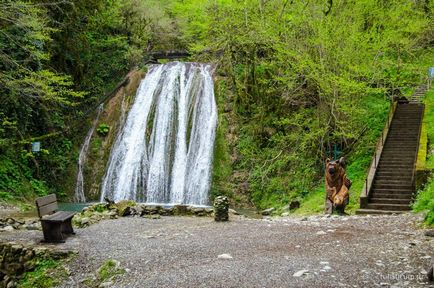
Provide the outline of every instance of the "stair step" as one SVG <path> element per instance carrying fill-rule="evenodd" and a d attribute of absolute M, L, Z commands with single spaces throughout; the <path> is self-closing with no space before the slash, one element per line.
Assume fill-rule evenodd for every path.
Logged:
<path fill-rule="evenodd" d="M 376 176 L 374 183 L 379 184 L 405 184 L 403 185 L 412 184 L 410 183 L 411 181 L 411 177 L 406 177 L 409 178 L 410 178 L 410 181 L 404 178 L 404 179 L 398 176 L 399 177 L 389 177 L 385 176 L 379 177 L 381 176 Z"/>
<path fill-rule="evenodd" d="M 411 181 L 394 180 L 390 179 L 382 179 L 378 180 L 375 180 L 374 183 L 374 187 L 376 187 L 384 185 L 411 185 Z"/>
<path fill-rule="evenodd" d="M 411 180 L 412 176 L 412 173 L 396 173 L 392 171 L 382 171 L 376 173 L 376 179 L 393 179 L 398 178 L 400 179 Z"/>
<path fill-rule="evenodd" d="M 380 159 L 380 163 L 383 162 L 397 162 L 408 163 L 412 164 L 414 161 L 414 155 L 412 156 L 408 156 L 404 157 L 396 154 L 395 155 L 387 157 L 386 158 L 383 154 L 382 157 Z"/>
<path fill-rule="evenodd" d="M 414 161 L 415 155 L 415 151 L 406 151 L 406 153 L 402 153 L 399 155 L 396 153 L 388 151 L 386 151 L 381 154 L 381 159 L 401 159 L 405 161 L 408 160 Z"/>
<path fill-rule="evenodd" d="M 408 146 L 417 145 L 418 142 L 416 138 L 412 139 L 405 136 L 395 136 L 391 135 L 393 136 L 389 136 L 385 144 L 396 144 Z"/>
<path fill-rule="evenodd" d="M 356 214 L 361 215 L 366 215 L 371 214 L 380 215 L 384 214 L 383 215 L 387 214 L 388 215 L 397 214 L 401 214 L 405 212 L 403 211 L 399 211 L 385 210 L 367 209 L 358 209 L 357 211 L 356 209 Z"/>
<path fill-rule="evenodd" d="M 370 192 L 372 193 L 371 197 L 374 198 L 385 198 L 390 199 L 388 198 L 395 199 L 404 199 L 409 201 L 412 200 L 413 196 L 412 194 L 388 194 L 384 193 Z"/>
<path fill-rule="evenodd" d="M 376 175 L 375 178 L 375 183 L 389 182 L 392 183 L 410 183 L 412 179 L 411 175 L 402 176 L 400 175 Z"/>
<path fill-rule="evenodd" d="M 391 170 L 406 171 L 410 171 L 412 172 L 414 167 L 412 166 L 401 164 L 381 164 L 383 165 L 378 165 L 380 169 L 384 171 L 386 170 L 390 171 Z"/>
<path fill-rule="evenodd" d="M 397 144 L 398 145 L 393 145 L 389 143 L 384 146 L 383 145 L 383 150 L 382 154 L 387 152 L 394 153 L 397 151 L 400 151 L 399 155 L 405 156 L 409 156 L 410 155 L 414 156 L 415 148 L 416 150 L 417 145 L 413 145 L 413 151 L 406 148 L 407 149 L 402 149 L 403 147 Z M 413 152 L 413 154 L 410 154 L 410 152 Z"/>
<path fill-rule="evenodd" d="M 388 135 L 388 139 L 392 139 L 396 141 L 400 141 L 408 143 L 415 142 L 417 142 L 418 131 L 414 131 L 414 133 L 405 133 L 397 132 L 389 133 Z"/>
<path fill-rule="evenodd" d="M 406 204 L 394 204 L 376 203 L 368 203 L 367 208 L 370 209 L 378 210 L 397 211 L 407 211 L 411 209 L 410 205 Z"/>
<path fill-rule="evenodd" d="M 385 188 L 377 187 L 373 187 L 373 191 L 380 193 L 395 194 L 413 194 L 415 190 L 414 187 L 409 188 L 389 187 Z"/>
<path fill-rule="evenodd" d="M 369 198 L 369 203 L 380 204 L 397 204 L 408 205 L 411 203 L 411 199 L 402 199 L 384 198 L 371 198 L 370 200 Z"/>
<path fill-rule="evenodd" d="M 403 190 L 414 190 L 414 189 L 413 185 L 409 184 L 400 184 L 382 183 L 380 184 L 374 183 L 373 187 L 375 188 L 373 189 L 388 189 L 392 190 L 396 189 Z"/>
<path fill-rule="evenodd" d="M 388 158 L 390 159 L 381 159 L 378 165 L 378 166 L 387 165 L 399 165 L 401 164 L 412 168 L 414 163 L 414 160 L 396 159 L 392 159 Z"/>

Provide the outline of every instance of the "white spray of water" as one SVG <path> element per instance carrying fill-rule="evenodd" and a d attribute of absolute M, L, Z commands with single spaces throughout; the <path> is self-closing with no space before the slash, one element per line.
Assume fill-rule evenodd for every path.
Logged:
<path fill-rule="evenodd" d="M 208 205 L 208 193 L 210 188 L 213 150 L 217 120 L 217 111 L 215 102 L 211 66 L 203 64 L 173 62 L 163 65 L 157 65 L 150 67 L 147 76 L 142 81 L 139 87 L 133 104 L 123 127 L 120 131 L 113 147 L 102 186 L 101 201 L 106 197 L 117 201 L 125 199 L 151 203 L 179 203 L 201 205 Z"/>
<path fill-rule="evenodd" d="M 95 129 L 99 119 L 100 115 L 103 110 L 103 103 L 98 108 L 96 117 L 93 122 L 93 123 L 87 134 L 84 142 L 82 146 L 79 154 L 78 163 L 78 170 L 75 191 L 74 198 L 74 202 L 86 202 L 84 190 L 83 168 L 86 162 L 90 141 Z"/>

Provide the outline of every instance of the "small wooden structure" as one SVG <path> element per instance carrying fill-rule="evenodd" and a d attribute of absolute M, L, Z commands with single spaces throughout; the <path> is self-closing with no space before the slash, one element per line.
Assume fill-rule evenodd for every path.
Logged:
<path fill-rule="evenodd" d="M 36 199 L 36 205 L 38 213 L 41 223 L 45 242 L 56 243 L 64 243 L 66 238 L 67 234 L 75 234 L 73 230 L 72 223 L 72 219 L 75 213 L 76 212 L 62 211 L 58 211 L 58 206 L 56 196 L 55 194 L 50 194 L 50 195 L 42 197 Z"/>

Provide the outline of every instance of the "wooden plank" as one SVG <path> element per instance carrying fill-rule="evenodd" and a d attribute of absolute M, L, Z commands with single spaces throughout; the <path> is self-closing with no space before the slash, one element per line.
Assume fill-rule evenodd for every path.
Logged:
<path fill-rule="evenodd" d="M 40 218 L 45 215 L 50 214 L 56 211 L 58 208 L 57 202 L 53 202 L 49 204 L 39 207 L 38 208 L 38 214 Z"/>
<path fill-rule="evenodd" d="M 54 214 L 47 216 L 46 216 L 41 220 L 48 222 L 63 222 L 71 218 L 76 214 L 75 212 L 67 211 L 59 211 Z"/>
<path fill-rule="evenodd" d="M 44 206 L 57 201 L 56 199 L 56 195 L 55 194 L 52 194 L 42 197 L 36 199 L 36 203 L 37 207 L 39 207 Z"/>

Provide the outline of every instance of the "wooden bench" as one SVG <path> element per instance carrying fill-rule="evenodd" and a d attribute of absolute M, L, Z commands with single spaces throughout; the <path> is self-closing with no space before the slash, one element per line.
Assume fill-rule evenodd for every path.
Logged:
<path fill-rule="evenodd" d="M 62 211 L 58 211 L 58 206 L 56 196 L 55 194 L 50 194 L 50 195 L 42 197 L 36 199 L 36 205 L 38 213 L 41 223 L 45 242 L 56 243 L 64 243 L 66 238 L 67 234 L 75 234 L 73 230 L 72 223 L 72 219 L 75 213 L 75 212 Z"/>

